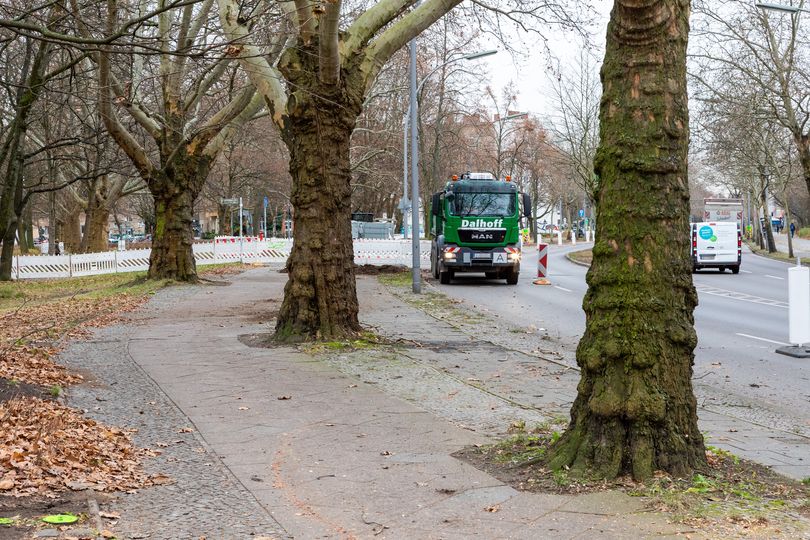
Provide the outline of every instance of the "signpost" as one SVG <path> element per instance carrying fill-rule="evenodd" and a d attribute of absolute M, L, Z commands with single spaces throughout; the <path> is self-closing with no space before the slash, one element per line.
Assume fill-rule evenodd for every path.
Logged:
<path fill-rule="evenodd" d="M 269 201 L 267 196 L 265 196 L 263 200 L 263 233 L 265 238 L 267 238 L 267 209 Z"/>

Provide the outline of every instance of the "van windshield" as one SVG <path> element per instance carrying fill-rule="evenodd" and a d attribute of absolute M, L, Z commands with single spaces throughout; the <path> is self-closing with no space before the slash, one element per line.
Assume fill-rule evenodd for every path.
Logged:
<path fill-rule="evenodd" d="M 514 215 L 516 198 L 514 194 L 506 193 L 476 193 L 462 192 L 455 194 L 450 206 L 452 215 L 464 217 L 479 216 L 508 217 Z"/>

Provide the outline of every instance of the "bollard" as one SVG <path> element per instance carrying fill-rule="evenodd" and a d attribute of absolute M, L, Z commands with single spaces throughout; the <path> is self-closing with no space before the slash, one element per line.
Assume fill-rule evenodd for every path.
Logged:
<path fill-rule="evenodd" d="M 573 229 L 571 231 L 571 239 L 572 245 L 576 245 L 577 241 L 576 240 L 576 231 L 577 230 Z"/>
<path fill-rule="evenodd" d="M 537 278 L 547 278 L 547 267 L 548 249 L 548 245 L 543 243 L 538 243 L 538 253 L 537 274 Z"/>
<path fill-rule="evenodd" d="M 810 269 L 800 266 L 800 261 L 798 266 L 788 269 L 789 322 L 789 342 L 794 345 L 777 348 L 775 352 L 798 358 L 810 358 L 810 349 L 806 346 L 810 341 Z"/>
<path fill-rule="evenodd" d="M 537 277 L 532 283 L 536 285 L 551 285 L 550 281 L 547 279 L 548 267 L 548 244 L 538 242 L 537 248 L 538 250 Z"/>
<path fill-rule="evenodd" d="M 562 244 L 562 235 L 561 231 L 557 230 L 556 232 L 555 230 L 557 237 L 557 244 L 561 246 Z"/>

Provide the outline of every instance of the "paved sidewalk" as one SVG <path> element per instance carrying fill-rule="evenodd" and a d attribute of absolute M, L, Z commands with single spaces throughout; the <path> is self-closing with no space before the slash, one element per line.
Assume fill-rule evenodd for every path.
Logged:
<path fill-rule="evenodd" d="M 801 257 L 802 259 L 806 259 L 810 258 L 810 240 L 800 238 L 795 235 L 792 239 L 794 254 L 797 257 Z M 774 239 L 779 252 L 788 253 L 788 242 L 787 233 L 780 234 L 775 234 Z"/>
<path fill-rule="evenodd" d="M 407 355 L 384 359 L 352 354 L 325 361 L 289 348 L 257 348 L 244 345 L 251 335 L 270 331 L 267 325 L 279 303 L 286 276 L 264 268 L 233 278 L 230 286 L 165 291 L 135 322 L 138 331 L 129 333 L 127 348 L 131 358 L 172 401 L 164 413 L 186 415 L 201 449 L 224 464 L 238 483 L 231 497 L 258 523 L 278 523 L 285 531 L 237 530 L 219 536 L 207 530 L 208 516 L 192 505 L 184 518 L 156 515 L 148 538 L 283 538 L 285 534 L 298 539 L 332 538 L 443 539 L 632 538 L 673 537 L 683 532 L 700 539 L 689 527 L 669 523 L 666 516 L 645 511 L 641 500 L 613 492 L 574 497 L 520 492 L 450 455 L 464 446 L 489 442 L 489 434 L 501 433 L 513 419 L 542 420 L 548 412 L 532 407 L 525 407 L 441 369 L 428 366 Z M 365 323 L 403 327 L 433 339 L 437 349 L 471 344 L 469 336 L 395 299 L 371 277 L 357 280 Z M 478 343 L 479 355 L 494 364 L 514 353 L 488 343 Z M 123 514 L 119 528 L 126 533 L 143 530 L 144 515 Z M 172 509 L 174 500 L 156 492 L 156 503 Z M 470 354 L 468 350 L 454 361 L 463 362 Z M 407 376 L 418 379 L 395 386 Z M 416 347 L 428 356 L 431 348 Z M 563 411 L 566 404 L 556 403 L 556 410 Z M 195 517 L 201 521 L 198 530 L 193 527 Z M 252 507 L 254 496 L 262 510 Z M 127 494 L 117 504 L 127 505 Z M 381 381 L 371 380 L 379 372 Z"/>
<path fill-rule="evenodd" d="M 106 421 L 139 429 L 134 442 L 164 452 L 149 468 L 173 476 L 177 483 L 119 497 L 105 508 L 122 512 L 118 538 L 230 538 L 443 539 L 630 538 L 705 537 L 686 526 L 669 523 L 667 516 L 646 511 L 641 500 L 615 492 L 578 496 L 522 493 L 450 455 L 468 445 L 489 443 L 516 420 L 532 424 L 567 417 L 579 377 L 569 361 L 539 334 L 519 333 L 468 311 L 431 316 L 379 284 L 376 277 L 358 277 L 362 322 L 403 345 L 395 351 L 380 349 L 325 355 L 311 355 L 290 347 L 262 348 L 251 346 L 259 335 L 267 334 L 282 297 L 287 275 L 262 267 L 231 278 L 228 286 L 179 287 L 161 291 L 131 323 L 100 331 L 94 341 L 73 345 L 65 354 L 69 364 L 98 375 L 97 387 L 71 389 L 70 401 Z M 701 425 L 712 443 L 792 472 L 794 476 L 808 476 L 807 441 L 795 434 L 768 431 L 717 410 L 700 409 Z"/>

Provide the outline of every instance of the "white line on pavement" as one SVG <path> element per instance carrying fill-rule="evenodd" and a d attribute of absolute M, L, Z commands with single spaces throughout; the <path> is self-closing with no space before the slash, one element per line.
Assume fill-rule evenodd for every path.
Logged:
<path fill-rule="evenodd" d="M 743 273 L 750 274 L 753 272 L 745 270 L 740 270 Z"/>
<path fill-rule="evenodd" d="M 572 290 L 559 286 L 553 286 L 557 289 L 567 292 L 572 292 Z"/>
<path fill-rule="evenodd" d="M 767 275 L 764 276 L 772 279 L 783 280 L 785 279 L 783 277 L 779 277 L 765 274 Z"/>
<path fill-rule="evenodd" d="M 770 343 L 784 346 L 788 346 L 788 344 L 786 343 L 759 337 L 746 334 L 742 333 L 736 333 L 736 335 Z"/>

